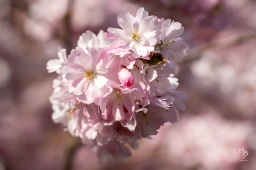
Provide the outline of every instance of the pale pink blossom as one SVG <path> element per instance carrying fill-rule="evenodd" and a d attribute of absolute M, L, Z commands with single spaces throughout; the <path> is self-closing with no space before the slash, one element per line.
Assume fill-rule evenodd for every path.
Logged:
<path fill-rule="evenodd" d="M 50 103 L 51 101 L 53 111 L 52 118 L 55 123 L 61 123 L 66 126 L 68 124 L 70 116 L 69 112 L 73 107 L 76 103 L 76 99 L 75 99 L 74 95 L 68 93 L 68 88 L 66 82 L 63 82 L 66 80 L 62 80 L 61 82 L 61 77 L 56 78 L 58 79 L 54 79 L 53 83 L 53 87 L 54 89 L 53 93 L 50 97 Z"/>
<path fill-rule="evenodd" d="M 138 83 L 141 87 L 143 90 L 147 90 L 147 92 L 150 88 L 150 85 L 149 85 L 152 81 L 156 79 L 157 75 L 157 71 L 155 69 L 148 65 L 144 65 L 142 61 L 141 60 L 137 60 L 135 64 L 135 66 L 131 71 L 132 74 L 134 78 L 134 81 Z"/>
<path fill-rule="evenodd" d="M 60 74 L 60 69 L 62 66 L 62 64 L 67 63 L 67 59 L 66 50 L 64 49 L 59 49 L 58 54 L 59 59 L 53 59 L 48 61 L 47 63 L 47 67 L 46 67 L 48 71 L 48 73 L 54 72 L 58 72 L 56 73 Z"/>
<path fill-rule="evenodd" d="M 141 56 L 145 56 L 154 50 L 154 46 L 156 42 L 156 17 L 152 16 L 148 16 L 148 13 L 142 8 L 140 8 L 137 12 L 136 16 L 134 16 L 129 13 L 122 13 L 118 15 L 118 22 L 119 26 L 123 29 L 109 28 L 108 31 L 109 32 L 114 35 L 115 39 L 120 40 L 120 45 L 131 50 Z"/>
<path fill-rule="evenodd" d="M 174 77 L 174 75 L 170 74 L 172 75 L 167 76 L 159 74 L 155 79 L 155 80 L 150 83 L 150 90 L 151 96 L 164 94 L 164 93 L 168 92 L 173 91 L 177 88 L 179 84 L 178 83 L 178 79 Z"/>
<path fill-rule="evenodd" d="M 168 19 L 166 20 L 162 19 L 158 21 L 158 35 L 157 39 L 156 50 L 160 51 L 166 58 L 170 58 L 171 59 L 174 57 L 182 57 L 186 55 L 187 53 L 188 48 L 189 48 L 187 43 L 181 38 L 178 37 L 184 32 L 184 28 L 182 26 L 179 22 L 175 22 Z"/>
<path fill-rule="evenodd" d="M 100 135 L 105 138 L 109 141 L 110 140 L 115 140 L 120 142 L 129 144 L 132 148 L 136 148 L 137 144 L 138 137 L 134 134 L 134 131 L 129 129 L 126 127 L 122 126 L 120 122 L 118 121 L 114 123 L 115 124 L 105 126 L 100 132 Z"/>
<path fill-rule="evenodd" d="M 178 86 L 178 80 L 174 75 L 176 71 L 172 57 L 184 55 L 187 48 L 186 44 L 180 41 L 178 37 L 183 31 L 181 24 L 167 20 L 161 20 L 157 22 L 157 18 L 149 15 L 142 7 L 137 12 L 136 17 L 128 13 L 118 15 L 118 23 L 122 29 L 108 28 L 108 34 L 101 31 L 97 36 L 93 33 L 89 31 L 81 35 L 78 41 L 78 47 L 72 50 L 67 59 L 65 50 L 59 50 L 59 60 L 52 60 L 47 63 L 47 69 L 51 72 L 56 72 L 59 74 L 53 85 L 54 90 L 50 100 L 52 104 L 53 111 L 52 118 L 54 122 L 63 124 L 72 136 L 81 138 L 82 142 L 91 148 L 95 148 L 100 162 L 108 163 L 123 162 L 130 154 L 130 150 L 125 146 L 129 144 L 132 149 L 137 149 L 139 138 L 150 138 L 151 135 L 156 135 L 160 127 L 168 122 L 173 123 L 177 122 L 177 115 L 174 108 L 184 111 L 186 106 L 183 101 L 187 97 L 181 92 L 176 90 Z M 165 55 L 170 52 L 170 56 Z"/>
<path fill-rule="evenodd" d="M 78 43 L 78 47 L 80 47 L 85 51 L 87 51 L 88 46 L 90 48 L 92 47 L 97 49 L 98 48 L 102 48 L 106 47 L 111 44 L 112 41 L 111 40 L 107 38 L 107 36 L 105 32 L 101 30 L 98 34 L 97 36 L 92 32 L 91 31 L 87 31 L 80 36 L 77 45 Z"/>
<path fill-rule="evenodd" d="M 127 124 L 126 123 L 130 121 L 133 115 L 135 107 L 135 99 L 136 97 L 141 98 L 143 94 L 138 88 L 128 89 L 121 88 L 117 86 L 116 86 L 112 88 L 109 88 L 108 92 L 104 95 L 101 101 L 100 106 L 101 111 L 104 116 L 104 119 L 110 121 L 108 122 L 120 121 L 125 125 Z"/>
<path fill-rule="evenodd" d="M 157 131 L 164 123 L 169 122 L 173 123 L 177 122 L 177 116 L 175 110 L 171 107 L 168 108 L 164 107 L 159 107 L 159 105 L 153 103 L 145 107 L 145 109 L 138 110 L 138 114 L 137 112 L 136 117 L 137 122 L 141 122 L 136 126 L 135 133 L 138 135 L 142 137 L 147 137 L 151 135 L 156 135 L 157 133 Z"/>
<path fill-rule="evenodd" d="M 62 70 L 66 77 L 70 82 L 69 83 L 69 92 L 74 94 L 77 95 L 81 95 L 80 100 L 88 104 L 93 102 L 93 100 L 92 95 L 93 91 L 97 90 L 105 85 L 108 80 L 105 76 L 107 72 L 107 70 L 104 66 L 104 60 L 102 59 L 101 52 L 94 49 L 90 49 L 87 55 L 81 48 L 77 48 L 77 49 L 71 51 L 71 53 L 69 56 L 68 61 L 68 65 L 65 65 Z"/>
<path fill-rule="evenodd" d="M 118 76 L 120 81 L 123 86 L 128 87 L 132 86 L 134 82 L 133 76 L 132 75 L 130 71 L 125 68 L 123 68 L 118 72 Z"/>

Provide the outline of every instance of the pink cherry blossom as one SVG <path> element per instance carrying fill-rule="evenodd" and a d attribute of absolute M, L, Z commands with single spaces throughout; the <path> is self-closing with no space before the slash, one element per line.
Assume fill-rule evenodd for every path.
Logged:
<path fill-rule="evenodd" d="M 156 50 L 160 51 L 166 58 L 181 57 L 185 56 L 189 47 L 187 43 L 183 41 L 183 39 L 178 37 L 184 32 L 184 29 L 180 23 L 172 21 L 169 19 L 166 20 L 162 19 L 158 21 L 158 34 L 157 41 Z"/>
<path fill-rule="evenodd" d="M 154 46 L 156 42 L 156 17 L 152 16 L 148 16 L 148 13 L 142 8 L 140 8 L 137 12 L 136 16 L 134 16 L 129 13 L 122 13 L 118 15 L 118 22 L 119 26 L 123 29 L 110 28 L 109 27 L 108 32 L 112 33 L 115 37 L 115 39 L 120 40 L 120 45 L 133 51 L 139 55 L 141 56 L 145 56 L 149 54 L 150 52 L 154 50 Z"/>
<path fill-rule="evenodd" d="M 66 51 L 65 49 L 59 49 L 58 54 L 59 59 L 53 59 L 47 62 L 47 69 L 49 73 L 54 72 L 58 72 L 56 73 L 60 74 L 60 69 L 62 65 L 63 64 L 67 62 L 67 58 Z"/>
<path fill-rule="evenodd" d="M 160 107 L 154 103 L 147 106 L 146 109 L 144 109 L 140 111 L 136 114 L 136 121 L 141 123 L 136 126 L 135 133 L 138 135 L 142 137 L 147 137 L 151 135 L 156 135 L 157 133 L 157 129 L 159 129 L 164 123 L 169 122 L 173 123 L 177 122 L 177 116 L 175 110 L 172 108 L 168 108 Z"/>
<path fill-rule="evenodd" d="M 126 13 L 119 14 L 118 19 L 118 24 L 123 29 L 109 28 L 107 33 L 100 31 L 97 37 L 93 32 L 88 31 L 80 36 L 76 48 L 71 51 L 67 58 L 65 50 L 59 50 L 59 60 L 52 60 L 47 63 L 47 68 L 49 72 L 57 72 L 58 78 L 54 80 L 54 90 L 50 99 L 53 111 L 52 118 L 55 123 L 62 123 L 72 136 L 81 138 L 83 143 L 96 150 L 100 162 L 108 163 L 123 162 L 131 154 L 129 149 L 124 145 L 129 145 L 133 149 L 137 149 L 139 138 L 148 138 L 152 135 L 156 135 L 160 127 L 168 122 L 173 123 L 177 122 L 177 115 L 174 107 L 182 111 L 186 108 L 183 101 L 187 98 L 182 92 L 177 91 L 178 85 L 178 79 L 174 76 L 176 71 L 175 65 L 171 58 L 178 56 L 180 57 L 186 54 L 188 46 L 182 39 L 178 38 L 183 32 L 184 29 L 179 22 L 171 22 L 171 20 L 158 19 L 154 16 L 149 16 L 147 12 L 141 7 L 137 12 L 136 16 Z"/>
<path fill-rule="evenodd" d="M 119 72 L 118 75 L 120 81 L 122 85 L 126 86 L 124 87 L 129 87 L 133 85 L 134 81 L 134 80 L 130 71 L 129 72 L 126 68 L 122 68 Z"/>
<path fill-rule="evenodd" d="M 85 51 L 87 51 L 88 46 L 90 49 L 91 47 L 96 48 L 102 48 L 106 47 L 111 44 L 112 41 L 109 39 L 107 37 L 106 33 L 101 30 L 98 34 L 97 36 L 92 32 L 91 31 L 87 31 L 80 36 L 77 45 L 78 43 L 78 47 L 80 47 Z"/>
<path fill-rule="evenodd" d="M 93 91 L 97 90 L 105 85 L 108 80 L 105 76 L 105 73 L 107 73 L 107 69 L 104 66 L 104 60 L 102 59 L 101 52 L 94 49 L 90 49 L 87 54 L 80 48 L 78 47 L 77 49 L 73 50 L 72 51 L 68 59 L 68 64 L 63 67 L 62 71 L 66 77 L 69 81 L 69 92 L 74 94 L 77 95 L 82 95 L 79 99 L 85 102 L 86 103 L 92 103 L 93 101 L 92 95 Z"/>

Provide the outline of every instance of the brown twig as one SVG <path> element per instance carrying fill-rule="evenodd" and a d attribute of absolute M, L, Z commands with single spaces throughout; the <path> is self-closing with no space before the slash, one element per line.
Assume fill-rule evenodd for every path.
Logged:
<path fill-rule="evenodd" d="M 63 170 L 72 170 L 74 159 L 76 153 L 78 149 L 82 146 L 81 139 L 79 138 L 80 139 L 75 139 L 74 141 L 69 148 L 67 152 L 67 155 L 64 167 L 63 166 Z"/>
<path fill-rule="evenodd" d="M 72 43 L 72 37 L 73 33 L 71 25 L 71 16 L 73 8 L 74 0 L 69 0 L 68 9 L 68 10 L 65 16 L 63 21 L 64 23 L 65 30 L 61 35 L 60 37 L 65 46 L 66 50 L 68 54 L 70 53 L 72 48 L 73 48 Z"/>

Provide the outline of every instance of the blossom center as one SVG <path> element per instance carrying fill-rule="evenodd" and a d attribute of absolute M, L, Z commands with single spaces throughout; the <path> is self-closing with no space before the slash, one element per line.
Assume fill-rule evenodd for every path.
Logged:
<path fill-rule="evenodd" d="M 84 77 L 84 78 L 89 79 L 91 79 L 93 76 L 94 78 L 95 72 L 94 70 L 89 70 L 85 72 Z"/>
<path fill-rule="evenodd" d="M 140 40 L 140 36 L 138 32 L 139 31 L 134 31 L 132 34 L 132 40 L 135 41 L 139 41 Z"/>
<path fill-rule="evenodd" d="M 122 95 L 123 95 L 121 91 L 116 89 L 115 89 L 113 93 L 114 93 L 114 97 L 116 101 L 118 104 L 119 106 L 120 104 L 120 100 L 122 99 Z"/>

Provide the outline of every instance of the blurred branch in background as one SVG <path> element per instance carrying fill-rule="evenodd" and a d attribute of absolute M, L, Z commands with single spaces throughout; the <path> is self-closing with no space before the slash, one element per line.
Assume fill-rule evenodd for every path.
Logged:
<path fill-rule="evenodd" d="M 61 38 L 63 41 L 68 54 L 71 52 L 72 46 L 72 40 L 73 34 L 71 26 L 71 16 L 73 8 L 74 0 L 69 0 L 68 6 L 68 10 L 64 18 L 64 28 L 67 28 L 64 30 L 66 30 L 61 37 Z"/>
<path fill-rule="evenodd" d="M 35 16 L 38 23 L 39 22 L 43 22 L 49 25 L 53 31 L 53 36 L 54 36 L 62 42 L 63 42 L 64 46 L 68 53 L 71 51 L 72 47 L 72 42 L 73 32 L 71 26 L 71 17 L 73 9 L 74 0 L 68 0 L 68 8 L 66 12 L 64 18 L 63 16 L 62 23 L 63 27 L 57 26 L 48 19 L 43 16 L 39 15 L 39 14 L 35 9 L 30 7 L 30 5 L 25 2 L 14 0 L 10 0 L 10 4 L 11 8 L 19 10 L 25 14 L 28 18 L 33 19 Z"/>
<path fill-rule="evenodd" d="M 82 143 L 80 139 L 78 138 L 77 137 L 69 147 L 68 152 L 67 150 L 67 155 L 63 170 L 72 170 L 73 168 L 73 166 L 75 155 L 78 150 L 82 145 Z"/>
<path fill-rule="evenodd" d="M 193 48 L 190 51 L 189 49 L 188 55 L 182 58 L 179 58 L 175 59 L 176 64 L 177 63 L 188 62 L 199 57 L 203 54 L 207 52 L 225 49 L 244 44 L 247 44 L 252 42 L 256 43 L 256 33 L 252 34 L 244 35 L 235 36 L 237 37 L 227 38 L 223 39 L 207 43 L 203 45 Z"/>

